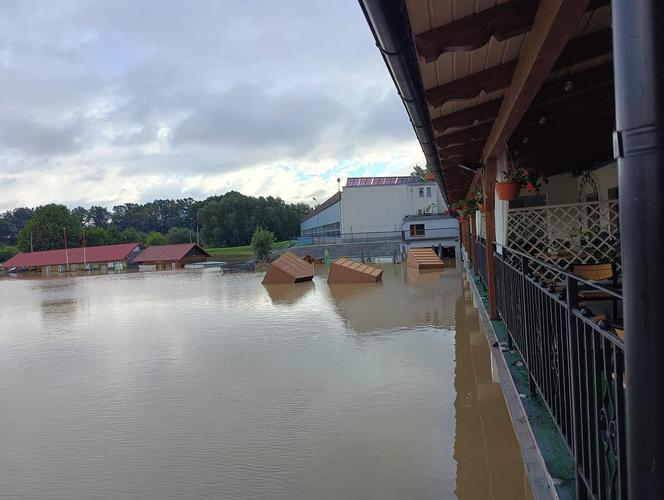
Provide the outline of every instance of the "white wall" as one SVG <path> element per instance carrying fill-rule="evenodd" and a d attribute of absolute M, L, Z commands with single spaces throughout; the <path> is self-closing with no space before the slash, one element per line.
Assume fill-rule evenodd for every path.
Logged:
<path fill-rule="evenodd" d="M 540 192 L 547 196 L 547 205 L 553 205 L 575 203 L 579 203 L 578 194 L 581 181 L 581 176 L 575 176 L 570 173 L 556 175 L 548 178 L 548 183 L 543 185 Z M 613 162 L 603 167 L 592 171 L 591 174 L 598 188 L 599 200 L 603 201 L 608 200 L 608 190 L 618 186 L 618 178 L 617 163 Z"/>
<path fill-rule="evenodd" d="M 439 187 L 435 182 L 424 182 L 422 183 L 385 186 L 345 187 L 342 193 L 341 216 L 343 233 L 351 233 L 389 231 L 400 231 L 404 215 L 417 215 L 418 209 L 424 212 L 434 202 L 433 212 L 439 212 L 446 209 Z M 431 188 L 431 196 L 427 197 L 427 188 Z M 419 191 L 422 187 L 424 196 L 420 198 Z"/>

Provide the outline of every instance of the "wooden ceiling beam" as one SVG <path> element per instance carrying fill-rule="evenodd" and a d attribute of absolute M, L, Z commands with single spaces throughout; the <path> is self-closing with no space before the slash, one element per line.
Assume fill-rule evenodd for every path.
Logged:
<path fill-rule="evenodd" d="M 574 66 L 578 64 L 612 54 L 612 29 L 605 29 L 572 39 L 563 50 L 553 68 L 554 71 Z"/>
<path fill-rule="evenodd" d="M 510 83 L 513 74 L 517 65 L 517 61 L 510 61 L 447 83 L 438 86 L 425 91 L 427 99 L 430 105 L 435 106 L 441 106 L 447 102 L 455 100 L 466 100 L 476 97 L 483 91 L 488 93 L 506 88 Z"/>
<path fill-rule="evenodd" d="M 567 43 L 574 29 L 588 7 L 590 0 L 541 0 L 530 32 L 523 46 L 509 86 L 506 91 L 497 117 L 484 149 L 483 158 L 495 158 L 504 147 L 506 141 L 517 126 L 539 91 Z"/>
<path fill-rule="evenodd" d="M 432 122 L 434 129 L 440 133 L 445 132 L 448 128 L 459 127 L 466 127 L 475 124 L 476 122 L 481 123 L 495 119 L 500 108 L 502 99 L 498 99 L 474 106 L 436 118 Z"/>
<path fill-rule="evenodd" d="M 601 87 L 592 92 L 584 92 L 569 95 L 567 98 L 558 100 L 551 103 L 544 103 L 537 106 L 533 105 L 524 116 L 514 133 L 515 134 L 529 127 L 536 127 L 544 125 L 552 120 L 573 115 L 582 115 L 595 108 L 602 106 L 608 109 L 613 109 L 614 105 L 614 91 L 612 82 L 608 82 L 608 84 Z"/>
<path fill-rule="evenodd" d="M 613 87 L 613 67 L 611 62 L 586 70 L 554 79 L 544 83 L 533 103 L 533 107 L 541 105 L 558 100 L 563 100 L 584 92 L 608 85 Z M 436 132 L 443 133 L 449 128 L 470 126 L 476 123 L 482 123 L 496 119 L 503 99 L 497 99 L 432 119 L 432 123 Z M 572 90 L 565 90 L 565 84 L 569 80 L 574 85 Z"/>
<path fill-rule="evenodd" d="M 458 144 L 464 144 L 479 141 L 484 141 L 491 130 L 492 123 L 489 122 L 467 128 L 460 131 L 440 136 L 438 136 L 436 140 L 438 147 L 445 148 Z"/>
<path fill-rule="evenodd" d="M 439 155 L 442 161 L 449 160 L 467 159 L 474 158 L 479 158 L 482 151 L 482 144 L 480 143 L 474 147 L 471 145 L 462 144 L 444 149 L 439 149 Z"/>
<path fill-rule="evenodd" d="M 521 126 L 514 132 L 513 136 L 517 141 L 522 140 L 525 136 L 530 141 L 538 137 L 546 135 L 555 135 L 559 132 L 576 127 L 591 129 L 595 122 L 604 122 L 611 119 L 615 114 L 615 109 L 612 101 L 608 103 L 598 103 L 579 112 L 554 117 L 548 120 L 543 124 L 532 124 L 522 127 Z M 562 143 L 560 147 L 566 147 Z"/>
<path fill-rule="evenodd" d="M 500 42 L 519 35 L 525 34 L 531 29 L 538 4 L 538 0 L 512 0 L 421 33 L 415 36 L 415 43 L 418 55 L 424 59 L 426 63 L 435 62 L 443 53 L 472 51 L 486 45 L 492 37 Z M 587 11 L 591 11 L 609 4 L 611 0 L 590 0 Z"/>
<path fill-rule="evenodd" d="M 421 33 L 415 36 L 415 43 L 418 54 L 428 63 L 434 62 L 443 54 L 449 52 L 459 52 L 475 50 L 487 44 L 492 37 L 498 41 L 503 41 L 513 37 L 527 33 L 531 29 L 539 1 L 535 0 L 512 0 Z M 593 10 L 609 4 L 609 0 L 592 0 L 588 6 L 588 10 Z"/>
<path fill-rule="evenodd" d="M 512 0 L 507 2 L 435 28 L 415 36 L 415 43 L 418 53 L 428 63 L 435 61 L 442 53 L 474 50 L 487 44 L 493 36 L 499 42 L 529 31 L 538 6 L 538 0 Z"/>

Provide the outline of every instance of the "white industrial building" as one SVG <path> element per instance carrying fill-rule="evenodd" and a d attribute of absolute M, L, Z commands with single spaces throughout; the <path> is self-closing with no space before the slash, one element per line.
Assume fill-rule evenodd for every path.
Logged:
<path fill-rule="evenodd" d="M 301 235 L 304 244 L 321 243 L 390 240 L 402 241 L 410 246 L 429 246 L 433 245 L 454 246 L 459 236 L 458 221 L 447 214 L 447 208 L 438 184 L 432 180 L 422 180 L 414 176 L 396 176 L 392 177 L 370 177 L 348 178 L 342 192 L 338 192 L 306 215 L 301 222 Z"/>

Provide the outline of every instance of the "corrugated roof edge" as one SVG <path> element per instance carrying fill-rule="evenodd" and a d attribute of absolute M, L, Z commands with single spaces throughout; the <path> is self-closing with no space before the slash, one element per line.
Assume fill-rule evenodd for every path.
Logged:
<path fill-rule="evenodd" d="M 310 219 L 341 200 L 341 192 L 337 192 L 332 196 L 312 210 L 303 216 L 300 222 L 303 222 Z"/>

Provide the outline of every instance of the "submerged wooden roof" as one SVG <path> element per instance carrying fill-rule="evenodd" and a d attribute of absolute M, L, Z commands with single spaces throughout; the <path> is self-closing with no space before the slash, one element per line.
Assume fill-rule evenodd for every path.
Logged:
<path fill-rule="evenodd" d="M 314 268 L 313 264 L 306 261 L 291 252 L 286 252 L 270 264 L 263 280 L 263 284 L 282 284 L 295 283 L 312 280 L 314 275 Z"/>
<path fill-rule="evenodd" d="M 538 157 L 538 167 L 549 174 L 588 166 L 611 159 L 611 136 L 614 120 L 611 25 L 611 11 L 609 0 L 405 0 L 418 58 L 418 63 L 436 139 L 445 188 L 451 200 L 465 198 L 473 178 L 472 172 L 460 167 L 477 165 L 497 155 L 508 140 L 511 152 Z"/>
<path fill-rule="evenodd" d="M 328 279 L 328 283 L 368 283 L 380 281 L 382 278 L 383 270 L 357 261 L 341 257 L 337 259 L 332 263 Z"/>
<path fill-rule="evenodd" d="M 407 266 L 420 270 L 443 269 L 444 265 L 443 261 L 438 256 L 431 248 L 412 248 L 408 250 L 406 260 Z"/>

